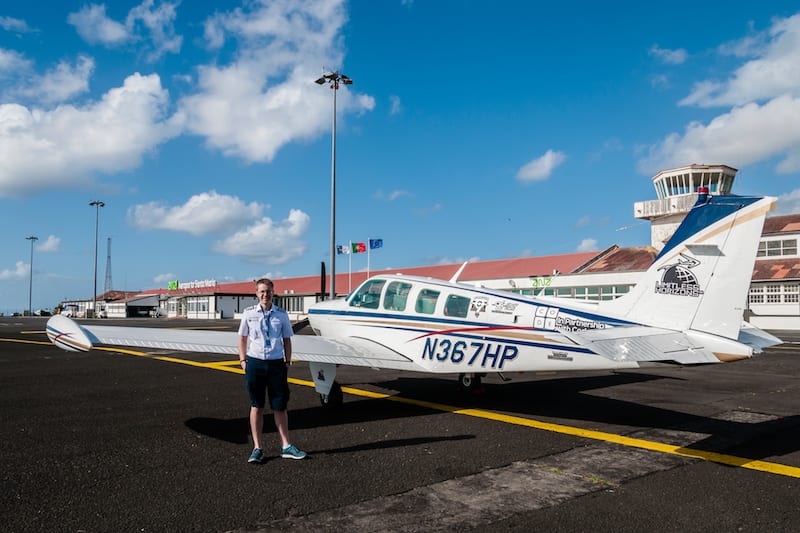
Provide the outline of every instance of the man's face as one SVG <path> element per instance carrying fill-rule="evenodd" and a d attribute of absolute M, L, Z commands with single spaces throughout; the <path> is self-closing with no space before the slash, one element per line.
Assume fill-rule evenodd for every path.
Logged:
<path fill-rule="evenodd" d="M 263 307 L 268 308 L 272 305 L 273 291 L 273 287 L 266 284 L 258 284 L 257 287 L 256 295 L 260 303 Z"/>

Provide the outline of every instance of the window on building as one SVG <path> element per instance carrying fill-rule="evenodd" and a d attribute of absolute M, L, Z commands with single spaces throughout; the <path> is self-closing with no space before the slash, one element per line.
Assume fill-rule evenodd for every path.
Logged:
<path fill-rule="evenodd" d="M 784 286 L 784 303 L 800 303 L 800 284 L 788 284 Z"/>

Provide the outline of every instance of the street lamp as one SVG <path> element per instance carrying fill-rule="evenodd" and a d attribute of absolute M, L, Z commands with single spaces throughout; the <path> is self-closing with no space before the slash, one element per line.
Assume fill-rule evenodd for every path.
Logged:
<path fill-rule="evenodd" d="M 99 208 L 106 206 L 103 201 L 95 200 L 89 203 L 90 206 L 94 206 L 96 210 L 95 239 L 94 261 L 93 288 L 92 308 L 93 312 L 93 318 L 97 317 L 96 309 L 97 271 L 98 236 L 99 212 Z"/>
<path fill-rule="evenodd" d="M 33 252 L 34 244 L 39 238 L 31 235 L 25 238 L 31 241 L 30 266 L 30 271 L 29 294 L 29 298 L 28 315 L 32 317 L 32 286 L 33 264 Z"/>
<path fill-rule="evenodd" d="M 330 258 L 330 275 L 331 279 L 330 288 L 330 298 L 335 300 L 335 275 L 336 271 L 335 266 L 335 203 L 336 133 L 336 95 L 340 84 L 349 85 L 353 83 L 352 79 L 345 75 L 338 72 L 334 71 L 322 75 L 319 79 L 315 80 L 317 84 L 322 85 L 327 83 L 333 91 L 332 135 L 331 187 Z"/>

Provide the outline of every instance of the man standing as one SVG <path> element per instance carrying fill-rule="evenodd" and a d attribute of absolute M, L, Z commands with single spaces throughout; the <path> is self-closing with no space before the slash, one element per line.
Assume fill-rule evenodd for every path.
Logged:
<path fill-rule="evenodd" d="M 254 463 L 263 463 L 265 459 L 261 442 L 263 427 L 263 412 L 267 393 L 272 408 L 275 423 L 281 442 L 281 458 L 302 459 L 307 455 L 291 444 L 289 439 L 287 406 L 289 398 L 288 369 L 291 363 L 292 349 L 291 339 L 293 332 L 287 313 L 273 304 L 274 285 L 270 279 L 262 278 L 256 282 L 256 293 L 259 303 L 244 310 L 239 329 L 239 341 L 238 350 L 240 362 L 245 371 L 247 390 L 251 405 L 249 419 L 254 448 L 247 462 Z"/>

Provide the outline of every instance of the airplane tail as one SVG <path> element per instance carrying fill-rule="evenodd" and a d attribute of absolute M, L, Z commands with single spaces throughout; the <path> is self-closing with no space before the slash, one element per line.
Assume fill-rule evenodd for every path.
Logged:
<path fill-rule="evenodd" d="M 702 188 L 698 200 L 650 267 L 631 292 L 613 301 L 601 302 L 602 308 L 636 323 L 681 331 L 692 330 L 737 340 L 741 328 L 755 259 L 766 213 L 774 208 L 776 197 L 711 196 Z"/>

